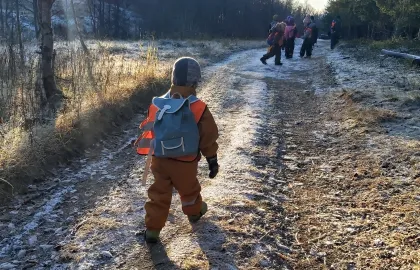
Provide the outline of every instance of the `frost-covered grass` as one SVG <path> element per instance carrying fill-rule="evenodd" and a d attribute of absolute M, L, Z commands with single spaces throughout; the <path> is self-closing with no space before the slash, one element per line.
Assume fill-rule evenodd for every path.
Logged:
<path fill-rule="evenodd" d="M 116 129 L 118 125 L 132 117 L 136 111 L 147 103 L 151 95 L 157 91 L 166 88 L 168 73 L 166 69 L 158 69 L 158 58 L 154 47 L 148 47 L 137 55 L 130 58 L 120 54 L 113 54 L 105 47 L 100 47 L 96 50 L 91 50 L 89 56 L 76 46 L 58 46 L 57 55 L 55 64 L 57 84 L 64 94 L 65 98 L 59 111 L 55 114 L 50 113 L 46 114 L 39 108 L 39 102 L 34 86 L 36 81 L 34 66 L 16 69 L 16 74 L 12 73 L 10 64 L 5 66 L 9 73 L 3 70 L 2 74 L 4 79 L 2 93 L 8 93 L 1 96 L 1 101 L 4 105 L 2 113 L 5 122 L 1 126 L 2 137 L 0 139 L 0 178 L 7 180 L 17 191 L 35 179 L 43 180 L 53 166 L 68 162 L 71 158 L 77 156 L 108 133 Z M 11 193 L 10 185 L 2 185 L 2 189 Z M 32 73 L 25 77 L 23 71 Z M 14 57 L 8 58 L 7 64 Z"/>
<path fill-rule="evenodd" d="M 261 41 L 200 41 L 146 40 L 134 42 L 118 41 L 102 41 L 88 40 L 89 55 L 85 54 L 77 41 L 69 42 L 56 42 L 55 47 L 57 52 L 55 62 L 56 80 L 65 97 L 61 108 L 56 114 L 43 112 L 40 108 L 39 94 L 35 86 L 37 81 L 37 60 L 36 47 L 32 45 L 25 45 L 25 66 L 19 66 L 19 53 L 16 48 L 8 54 L 8 47 L 3 47 L 4 53 L 0 60 L 4 64 L 0 68 L 1 81 L 0 88 L 0 116 L 3 120 L 0 126 L 0 179 L 5 179 L 0 184 L 0 189 L 11 196 L 12 190 L 19 191 L 34 180 L 44 180 L 46 176 L 55 165 L 68 163 L 71 159 L 84 153 L 84 151 L 109 133 L 117 129 L 118 125 L 130 119 L 141 108 L 145 108 L 153 95 L 166 90 L 169 85 L 170 69 L 174 60 L 181 56 L 192 56 L 198 58 L 204 66 L 213 60 L 221 58 L 234 51 L 263 46 Z"/>

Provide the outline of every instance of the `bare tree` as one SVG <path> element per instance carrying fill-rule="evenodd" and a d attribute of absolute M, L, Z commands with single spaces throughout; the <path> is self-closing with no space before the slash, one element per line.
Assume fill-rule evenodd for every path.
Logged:
<path fill-rule="evenodd" d="M 38 0 L 32 0 L 33 11 L 34 17 L 34 23 L 36 35 L 37 38 L 39 38 L 40 32 L 39 25 L 39 21 L 38 16 L 39 18 L 38 4 Z"/>
<path fill-rule="evenodd" d="M 0 0 L 0 28 L 1 26 L 0 31 L 0 35 L 2 36 L 4 35 L 5 25 L 5 21 L 3 7 L 3 0 Z"/>
<path fill-rule="evenodd" d="M 72 11 L 72 15 L 74 20 L 77 33 L 83 50 L 85 54 L 89 55 L 89 51 L 84 41 L 81 30 L 80 29 L 78 20 L 75 9 L 74 2 L 73 0 L 70 0 L 71 9 Z"/>
<path fill-rule="evenodd" d="M 24 48 L 22 38 L 22 31 L 20 17 L 20 13 L 19 0 L 15 0 L 15 5 L 17 24 L 17 29 L 19 48 L 21 65 L 22 67 L 24 64 Z"/>
<path fill-rule="evenodd" d="M 52 27 L 51 12 L 52 6 L 55 0 L 38 0 L 38 14 L 40 30 L 40 44 L 41 62 L 40 69 L 43 87 L 45 94 L 46 99 L 51 105 L 55 105 L 61 101 L 62 97 L 62 92 L 58 88 L 56 84 L 54 73 L 54 58 L 55 50 L 54 52 L 53 32 Z"/>

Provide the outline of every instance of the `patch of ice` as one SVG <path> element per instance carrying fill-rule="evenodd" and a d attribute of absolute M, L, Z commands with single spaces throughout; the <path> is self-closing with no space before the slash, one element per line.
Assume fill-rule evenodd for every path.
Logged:
<path fill-rule="evenodd" d="M 64 195 L 70 192 L 74 189 L 74 185 L 70 186 L 69 186 L 62 190 L 54 194 L 47 203 L 43 206 L 41 210 L 36 213 L 32 219 L 32 221 L 26 224 L 23 228 L 22 236 L 37 228 L 39 225 L 39 221 L 45 216 L 49 215 L 54 209 L 58 204 L 62 202 Z"/>

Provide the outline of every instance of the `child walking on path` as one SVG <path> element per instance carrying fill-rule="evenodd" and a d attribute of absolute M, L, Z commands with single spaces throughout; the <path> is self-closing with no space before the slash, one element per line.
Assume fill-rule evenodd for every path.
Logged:
<path fill-rule="evenodd" d="M 266 60 L 274 56 L 275 56 L 275 65 L 282 65 L 281 60 L 281 49 L 284 43 L 284 33 L 286 25 L 284 22 L 276 24 L 275 28 L 272 29 L 273 32 L 270 34 L 269 39 L 272 39 L 273 45 L 271 45 L 267 53 L 260 60 L 264 65 L 268 65 L 267 64 Z"/>
<path fill-rule="evenodd" d="M 295 39 L 297 34 L 297 30 L 296 25 L 292 16 L 288 16 L 286 20 L 286 25 L 284 37 L 285 37 L 285 55 L 286 59 L 289 59 L 293 57 L 294 50 L 295 44 Z"/>
<path fill-rule="evenodd" d="M 303 39 L 304 39 L 300 52 L 300 57 L 304 57 L 306 55 L 307 58 L 310 58 L 312 56 L 312 52 L 314 44 L 314 39 L 316 42 L 317 38 L 317 30 L 316 25 L 313 19 L 313 17 L 310 17 L 311 19 L 309 23 L 305 25 L 304 34 Z"/>
<path fill-rule="evenodd" d="M 202 200 L 200 183 L 197 179 L 198 165 L 202 153 L 206 158 L 210 169 L 209 177 L 214 178 L 218 173 L 219 167 L 217 157 L 218 143 L 218 128 L 210 111 L 204 102 L 196 97 L 196 89 L 201 76 L 201 68 L 197 61 L 192 58 L 183 57 L 177 60 L 173 67 L 171 88 L 163 97 L 154 98 L 149 108 L 148 116 L 139 127 L 144 130 L 137 143 L 137 154 L 151 156 L 151 170 L 154 176 L 154 182 L 148 190 L 149 201 L 145 205 L 146 214 L 145 221 L 146 229 L 144 236 L 147 243 L 154 243 L 158 241 L 160 232 L 165 225 L 169 213 L 172 196 L 173 186 L 178 192 L 181 199 L 183 213 L 188 216 L 189 222 L 197 222 L 207 211 L 207 204 Z"/>

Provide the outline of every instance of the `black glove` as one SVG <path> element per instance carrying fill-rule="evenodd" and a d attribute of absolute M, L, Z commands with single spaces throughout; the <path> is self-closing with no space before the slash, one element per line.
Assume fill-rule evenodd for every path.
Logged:
<path fill-rule="evenodd" d="M 217 155 L 213 157 L 210 157 L 206 158 L 207 161 L 209 165 L 209 169 L 210 171 L 209 176 L 211 179 L 215 178 L 219 171 L 219 166 L 218 162 Z"/>

